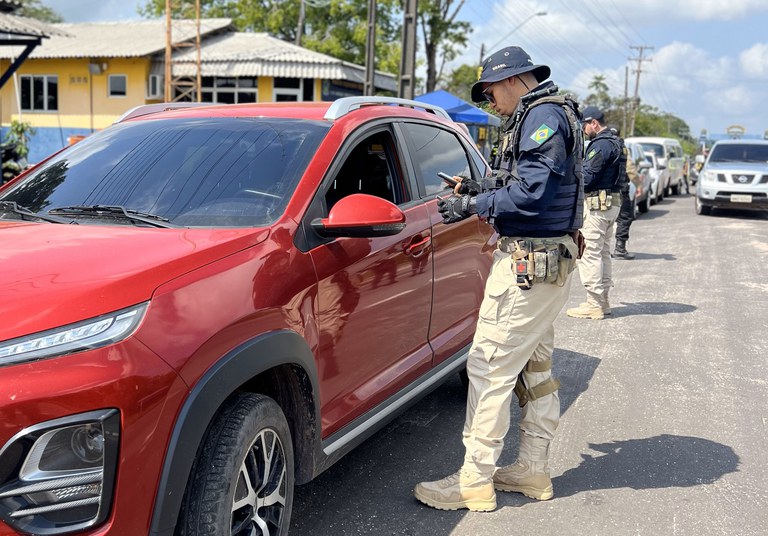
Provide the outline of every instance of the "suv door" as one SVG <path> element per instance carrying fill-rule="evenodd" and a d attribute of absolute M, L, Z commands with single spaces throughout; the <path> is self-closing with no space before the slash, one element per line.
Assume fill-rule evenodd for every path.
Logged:
<path fill-rule="evenodd" d="M 416 178 L 419 195 L 429 214 L 431 224 L 434 261 L 434 297 L 429 332 L 429 338 L 434 354 L 434 365 L 438 364 L 458 352 L 473 335 L 496 240 L 496 236 L 491 227 L 475 216 L 451 225 L 444 225 L 437 207 L 437 197 L 449 197 L 453 190 L 436 174 L 440 172 L 472 178 L 480 183 L 483 175 L 490 174 L 490 168 L 480 155 L 453 131 L 432 124 L 403 122 L 399 126 L 409 147 L 411 175 Z"/>
<path fill-rule="evenodd" d="M 392 131 L 388 126 L 380 126 L 352 138 L 339 152 L 314 202 L 322 205 L 323 218 L 338 200 L 353 193 L 366 193 L 393 201 L 406 214 L 405 230 L 393 236 L 370 238 L 339 238 L 322 243 L 310 251 L 318 278 L 317 319 L 319 343 L 316 354 L 319 368 L 323 437 L 334 432 L 411 382 L 431 367 L 432 351 L 427 340 L 432 298 L 432 240 L 429 216 L 425 205 L 414 198 L 403 171 L 402 159 Z"/>

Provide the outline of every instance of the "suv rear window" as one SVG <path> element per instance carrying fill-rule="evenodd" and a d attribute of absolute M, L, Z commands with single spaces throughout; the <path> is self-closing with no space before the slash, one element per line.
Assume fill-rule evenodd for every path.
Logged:
<path fill-rule="evenodd" d="M 768 163 L 768 145 L 748 144 L 724 144 L 722 145 L 716 145 L 713 149 L 708 162 L 737 162 Z"/>
<path fill-rule="evenodd" d="M 664 146 L 660 144 L 648 143 L 640 143 L 644 151 L 648 152 L 652 152 L 659 158 L 664 158 Z"/>
<path fill-rule="evenodd" d="M 115 205 L 164 217 L 175 225 L 198 227 L 244 227 L 268 225 L 282 213 L 309 161 L 330 127 L 327 123 L 295 119 L 255 118 L 187 118 L 179 119 L 136 121 L 115 125 L 66 149 L 4 194 L 1 200 L 12 201 L 35 212 L 73 205 Z"/>

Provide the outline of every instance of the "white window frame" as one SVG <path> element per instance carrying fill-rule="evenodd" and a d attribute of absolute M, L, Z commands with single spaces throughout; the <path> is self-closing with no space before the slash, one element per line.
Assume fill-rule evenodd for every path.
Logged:
<path fill-rule="evenodd" d="M 150 74 L 147 81 L 146 96 L 147 99 L 162 99 L 164 96 L 164 76 L 157 74 Z"/>
<path fill-rule="evenodd" d="M 297 102 L 303 102 L 304 79 L 299 79 L 299 88 L 292 88 L 276 87 L 276 77 L 273 80 L 273 99 L 276 103 L 278 95 L 287 96 L 295 96 Z"/>
<path fill-rule="evenodd" d="M 201 89 L 201 93 L 210 93 L 212 96 L 212 102 L 219 103 L 218 96 L 220 94 L 234 94 L 234 102 L 239 103 L 238 95 L 242 93 L 254 94 L 254 102 L 259 102 L 258 77 L 217 77 L 215 76 L 210 78 L 212 79 L 212 86 L 203 85 Z M 221 87 L 216 85 L 216 81 L 221 78 L 234 78 L 236 82 L 234 87 Z M 253 79 L 254 83 L 253 87 L 249 86 L 240 86 L 240 79 L 243 78 Z"/>
<path fill-rule="evenodd" d="M 58 75 L 40 75 L 37 74 L 33 75 L 20 75 L 20 86 L 19 90 L 21 93 L 21 85 L 23 85 L 24 80 L 30 80 L 30 100 L 31 108 L 21 108 L 22 111 L 27 112 L 58 112 L 58 79 L 59 79 Z M 43 82 L 43 99 L 44 107 L 40 109 L 34 108 L 35 97 L 34 92 L 34 80 L 37 78 L 42 78 Z M 56 97 L 57 105 L 57 109 L 48 108 L 48 86 L 49 79 L 56 79 L 57 94 Z"/>
<path fill-rule="evenodd" d="M 128 79 L 127 75 L 123 74 L 109 74 L 108 77 L 108 86 L 107 86 L 109 98 L 126 98 L 128 91 Z M 125 82 L 125 94 L 114 94 L 112 88 L 112 83 L 113 79 L 117 79 L 119 78 L 123 78 Z"/>

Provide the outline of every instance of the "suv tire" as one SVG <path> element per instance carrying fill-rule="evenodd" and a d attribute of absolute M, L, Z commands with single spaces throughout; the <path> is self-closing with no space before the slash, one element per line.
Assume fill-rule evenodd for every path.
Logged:
<path fill-rule="evenodd" d="M 695 206 L 696 214 L 701 215 L 710 215 L 713 207 L 703 204 L 697 196 L 695 202 Z"/>
<path fill-rule="evenodd" d="M 184 529 L 181 534 L 187 536 L 231 536 L 256 534 L 287 535 L 292 506 L 294 481 L 294 462 L 290 431 L 282 410 L 274 400 L 263 395 L 246 393 L 236 396 L 222 408 L 210 427 L 194 468 L 185 498 L 182 516 Z"/>

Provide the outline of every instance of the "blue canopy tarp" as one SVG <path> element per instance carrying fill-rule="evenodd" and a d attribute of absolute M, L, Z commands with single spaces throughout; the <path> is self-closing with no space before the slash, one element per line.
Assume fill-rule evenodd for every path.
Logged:
<path fill-rule="evenodd" d="M 445 110 L 454 121 L 474 125 L 500 126 L 501 122 L 499 118 L 486 112 L 475 106 L 444 90 L 438 90 L 415 97 L 414 100 L 439 106 Z"/>

